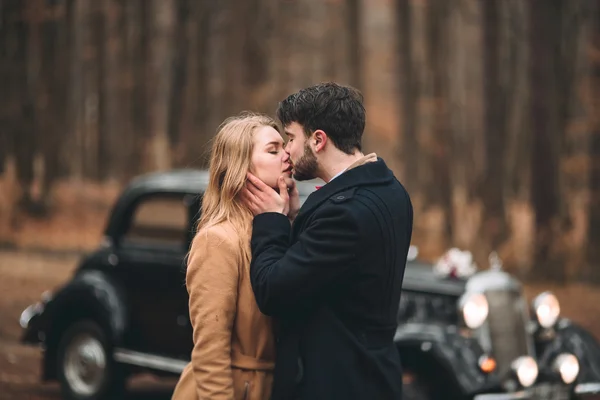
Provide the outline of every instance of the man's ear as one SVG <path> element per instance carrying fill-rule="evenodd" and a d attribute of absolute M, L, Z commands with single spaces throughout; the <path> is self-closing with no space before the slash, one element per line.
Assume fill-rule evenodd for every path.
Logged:
<path fill-rule="evenodd" d="M 315 153 L 322 151 L 325 147 L 328 140 L 327 134 L 322 130 L 317 130 L 315 131 L 314 131 L 312 140 L 314 141 L 314 149 Z"/>

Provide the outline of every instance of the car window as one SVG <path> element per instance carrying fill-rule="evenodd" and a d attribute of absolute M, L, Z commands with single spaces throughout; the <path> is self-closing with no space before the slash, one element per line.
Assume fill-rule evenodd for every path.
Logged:
<path fill-rule="evenodd" d="M 174 246 L 182 248 L 186 246 L 188 225 L 188 209 L 183 197 L 177 196 L 151 196 L 141 200 L 137 205 L 132 215 L 132 219 L 129 225 L 129 229 L 124 233 L 124 238 L 127 243 L 137 244 L 160 245 Z"/>

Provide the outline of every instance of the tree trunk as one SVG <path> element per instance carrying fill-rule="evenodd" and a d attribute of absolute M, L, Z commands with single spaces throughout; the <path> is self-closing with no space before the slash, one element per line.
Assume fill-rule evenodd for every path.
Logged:
<path fill-rule="evenodd" d="M 226 85 L 231 84 L 227 82 L 226 64 L 231 61 L 227 56 L 229 51 L 227 47 L 227 6 L 230 0 L 222 1 L 211 4 L 212 11 L 206 25 L 207 35 L 207 50 L 205 54 L 207 65 L 207 74 L 206 87 L 207 95 L 210 100 L 207 112 L 206 128 L 213 136 L 217 129 L 229 112 L 227 104 Z"/>
<path fill-rule="evenodd" d="M 579 275 L 582 267 L 585 263 L 586 240 L 585 233 L 587 229 L 586 214 L 589 210 L 589 161 L 590 121 L 586 106 L 586 92 L 589 88 L 589 63 L 587 57 L 590 41 L 591 27 L 594 23 L 594 2 L 569 2 L 560 4 L 560 26 L 561 38 L 556 47 L 558 66 L 556 70 L 558 127 L 562 133 L 562 146 L 560 154 L 560 193 L 561 203 L 560 216 L 563 228 L 559 234 L 565 247 L 565 262 L 562 266 L 567 280 Z"/>
<path fill-rule="evenodd" d="M 84 125 L 84 102 L 83 79 L 83 41 L 84 19 L 87 13 L 87 5 L 90 3 L 74 0 L 67 0 L 67 21 L 69 28 L 69 53 L 68 106 L 68 134 L 71 138 L 68 147 L 69 162 L 70 166 L 69 170 L 71 175 L 80 180 L 84 178 Z"/>
<path fill-rule="evenodd" d="M 559 188 L 557 180 L 558 174 L 558 150 L 554 141 L 559 138 L 552 108 L 553 94 L 553 78 L 550 67 L 554 67 L 551 38 L 556 40 L 556 36 L 552 32 L 557 24 L 557 16 L 549 12 L 546 0 L 533 0 L 531 4 L 531 75 L 532 94 L 531 111 L 533 137 L 532 156 L 532 202 L 535 213 L 536 239 L 532 272 L 536 278 L 551 277 L 558 279 L 562 277 L 556 264 L 550 266 L 553 234 L 553 224 L 559 211 Z"/>
<path fill-rule="evenodd" d="M 99 127 L 99 122 L 101 102 L 101 87 L 99 83 L 100 67 L 99 69 L 100 54 L 99 50 L 101 14 L 100 3 L 90 2 L 82 15 L 83 21 L 83 64 L 82 68 L 83 88 L 83 105 L 84 109 L 83 126 L 83 146 L 81 150 L 83 154 L 84 175 L 87 179 L 100 180 L 100 160 L 103 138 L 100 134 Z"/>
<path fill-rule="evenodd" d="M 213 128 L 208 129 L 209 109 L 208 77 L 207 73 L 209 64 L 208 49 L 212 3 L 190 0 L 190 17 L 187 22 L 186 28 L 187 32 L 186 49 L 187 56 L 186 75 L 186 83 L 183 89 L 183 100 L 180 125 L 181 135 L 178 152 L 187 165 L 198 167 L 206 166 L 208 155 L 208 142 L 213 133 Z"/>
<path fill-rule="evenodd" d="M 484 124 L 485 146 L 485 171 L 478 185 L 480 197 L 483 203 L 483 218 L 480 230 L 478 248 L 484 248 L 485 253 L 496 251 L 506 238 L 505 208 L 504 204 L 503 187 L 501 183 L 504 179 L 504 161 L 506 134 L 506 94 L 501 81 L 501 69 L 508 67 L 506 57 L 501 58 L 500 47 L 501 33 L 500 2 L 483 2 L 484 41 L 482 41 L 484 60 L 484 80 L 485 109 Z"/>
<path fill-rule="evenodd" d="M 449 20 L 449 9 L 450 3 L 446 2 L 430 2 L 427 18 L 428 22 L 428 43 L 427 50 L 433 73 L 432 81 L 433 133 L 430 154 L 431 169 L 434 178 L 431 187 L 427 188 L 426 193 L 427 201 L 432 205 L 431 210 L 441 215 L 436 229 L 438 230 L 440 251 L 445 250 L 448 246 L 452 230 L 453 213 L 450 180 L 450 169 L 451 133 L 449 126 L 449 85 L 447 69 L 449 57 L 448 48 L 449 44 L 447 32 Z"/>
<path fill-rule="evenodd" d="M 218 68 L 223 70 L 224 78 L 222 95 L 221 99 L 224 113 L 219 120 L 221 120 L 231 115 L 239 113 L 245 108 L 244 101 L 247 95 L 246 88 L 244 84 L 244 71 L 246 67 L 244 64 L 245 32 L 245 26 L 250 22 L 246 19 L 246 15 L 250 12 L 250 6 L 248 0 L 223 0 L 219 11 L 221 16 L 223 25 L 218 26 L 219 34 L 224 36 L 224 40 L 225 46 L 215 50 L 219 53 L 217 57 L 224 61 Z"/>
<path fill-rule="evenodd" d="M 532 273 L 537 278 L 544 278 L 562 282 L 566 277 L 565 265 L 568 261 L 568 246 L 564 232 L 569 228 L 566 207 L 564 174 L 560 167 L 561 158 L 564 154 L 565 130 L 570 116 L 574 66 L 576 62 L 577 44 L 572 33 L 568 33 L 573 3 L 564 3 L 558 0 L 548 1 L 536 0 L 531 3 L 531 33 L 532 64 L 531 74 L 532 94 L 531 113 L 533 134 L 532 175 L 532 202 L 535 210 L 536 238 Z"/>
<path fill-rule="evenodd" d="M 412 89 L 414 107 L 414 132 L 407 132 L 408 135 L 415 135 L 418 155 L 410 169 L 416 180 L 416 193 L 420 194 L 420 201 L 423 211 L 430 207 L 431 201 L 436 202 L 432 198 L 435 194 L 435 179 L 432 167 L 436 144 L 434 138 L 434 118 L 436 102 L 434 96 L 433 75 L 433 65 L 428 57 L 432 54 L 428 50 L 430 45 L 428 31 L 431 22 L 428 18 L 431 6 L 428 2 L 412 1 L 410 5 L 410 13 L 409 17 L 411 21 L 410 28 L 411 52 L 407 55 L 411 61 L 410 70 L 414 73 L 411 78 L 414 82 Z"/>
<path fill-rule="evenodd" d="M 43 33 L 44 41 L 43 45 L 44 51 L 43 79 L 45 84 L 45 89 L 43 94 L 44 108 L 44 123 L 40 133 L 42 143 L 44 162 L 44 172 L 41 190 L 41 202 L 49 206 L 52 201 L 52 189 L 56 180 L 66 175 L 67 166 L 63 159 L 67 149 L 65 145 L 67 136 L 68 90 L 68 70 L 69 50 L 68 2 L 62 1 L 53 5 L 47 9 L 47 20 L 44 25 Z"/>
<path fill-rule="evenodd" d="M 587 246 L 585 267 L 582 272 L 582 278 L 589 282 L 600 283 L 600 115 L 598 111 L 600 107 L 600 21 L 600 1 L 596 0 L 593 4 L 591 28 L 590 41 L 587 50 L 589 66 L 588 72 L 589 76 L 588 92 L 589 96 L 585 107 L 589 120 L 590 129 L 589 146 L 590 153 L 589 193 L 589 208 L 586 234 L 587 238 Z"/>
<path fill-rule="evenodd" d="M 247 93 L 246 107 L 261 112 L 273 114 L 275 98 L 272 85 L 268 85 L 273 68 L 272 58 L 275 54 L 272 49 L 275 45 L 274 39 L 277 33 L 272 28 L 276 17 L 268 0 L 252 0 L 247 2 L 249 7 L 247 11 L 246 20 L 254 22 L 245 24 L 243 59 L 243 84 Z"/>
<path fill-rule="evenodd" d="M 147 49 L 146 16 L 148 5 L 146 0 L 121 0 L 121 4 L 124 9 L 125 17 L 124 50 L 124 56 L 122 60 L 121 87 L 120 93 L 123 107 L 121 111 L 124 116 L 126 134 L 122 137 L 124 152 L 127 156 L 124 170 L 119 173 L 120 180 L 127 181 L 143 171 L 144 155 L 148 130 L 147 107 L 148 102 L 147 97 L 146 79 Z"/>
<path fill-rule="evenodd" d="M 126 147 L 123 141 L 124 135 L 132 135 L 134 132 L 126 132 L 122 109 L 126 101 L 119 90 L 122 71 L 120 61 L 125 55 L 122 49 L 123 25 L 123 6 L 119 0 L 103 0 L 101 3 L 103 16 L 100 45 L 100 65 L 99 84 L 101 89 L 100 126 L 101 146 L 99 155 L 100 169 L 100 175 L 101 179 L 116 178 L 126 167 Z"/>
<path fill-rule="evenodd" d="M 361 23 L 360 0 L 347 0 L 347 16 L 346 20 L 347 24 L 346 28 L 349 38 L 347 43 L 349 58 L 348 56 L 349 79 L 349 83 L 356 88 L 360 88 L 363 86 L 361 70 L 361 59 L 362 55 L 361 48 L 362 43 L 361 38 Z"/>
<path fill-rule="evenodd" d="M 4 158 L 0 170 L 4 167 L 6 158 L 15 156 L 15 146 L 21 130 L 22 118 L 22 91 L 25 86 L 25 71 L 23 67 L 25 61 L 26 29 L 21 10 L 23 3 L 18 0 L 5 0 L 1 3 L 0 28 L 0 84 L 3 89 L 0 98 L 0 124 L 3 128 L 0 139 Z"/>
<path fill-rule="evenodd" d="M 401 121 L 401 143 L 398 147 L 398 158 L 403 161 L 405 171 L 402 180 L 415 201 L 421 196 L 419 183 L 417 178 L 418 170 L 418 154 L 416 135 L 416 101 L 418 88 L 411 56 L 413 47 L 411 34 L 412 30 L 412 25 L 410 0 L 396 0 L 395 4 L 396 8 L 398 35 L 398 52 L 400 57 L 398 78 L 399 82 L 399 98 Z"/>
<path fill-rule="evenodd" d="M 450 167 L 451 171 L 453 213 L 454 219 L 452 223 L 453 244 L 461 248 L 472 249 L 477 234 L 481 211 L 479 202 L 475 198 L 476 184 L 482 174 L 484 157 L 483 144 L 482 47 L 482 21 L 481 2 L 474 0 L 459 0 L 451 4 L 448 36 L 450 45 L 449 50 L 449 107 L 452 144 L 451 152 L 453 161 Z"/>
<path fill-rule="evenodd" d="M 505 145 L 504 158 L 500 163 L 504 169 L 502 181 L 498 183 L 502 188 L 506 222 L 510 228 L 509 239 L 502 247 L 497 249 L 507 264 L 512 266 L 524 277 L 532 263 L 532 246 L 534 234 L 533 210 L 530 201 L 531 183 L 531 162 L 532 136 L 530 127 L 529 108 L 530 79 L 529 68 L 529 6 L 520 0 L 503 0 L 498 5 L 499 52 L 498 81 L 499 98 L 505 99 L 495 105 L 503 108 L 501 117 L 505 119 L 504 126 Z"/>
<path fill-rule="evenodd" d="M 149 74 L 147 83 L 149 87 L 148 106 L 150 126 L 150 138 L 148 145 L 146 164 L 148 170 L 165 170 L 171 166 L 169 139 L 169 102 L 172 90 L 172 79 L 176 14 L 174 1 L 153 0 L 150 2 L 149 25 L 150 51 Z"/>
<path fill-rule="evenodd" d="M 7 161 L 12 149 L 12 144 L 9 140 L 12 133 L 10 130 L 10 112 L 8 109 L 12 99 L 12 94 L 9 77 L 11 72 L 11 67 L 12 61 L 9 52 L 9 27 L 12 27 L 9 20 L 10 13 L 9 2 L 2 0 L 0 3 L 0 85 L 3 89 L 3 94 L 0 98 L 0 124 L 3 128 L 3 132 L 0 136 L 0 175 L 4 173 Z"/>
<path fill-rule="evenodd" d="M 191 6 L 187 0 L 177 0 L 176 5 L 177 5 L 175 18 L 176 22 L 176 26 L 174 34 L 174 51 L 171 82 L 172 88 L 168 105 L 169 109 L 168 113 L 169 117 L 168 123 L 169 143 L 169 148 L 172 149 L 172 163 L 177 167 L 180 163 L 182 157 L 177 146 L 181 143 L 181 116 L 183 103 L 185 99 L 183 93 L 189 74 L 187 58 L 191 55 L 189 51 L 189 40 L 187 27 L 190 18 Z"/>
<path fill-rule="evenodd" d="M 32 2 L 23 4 L 22 13 L 22 21 L 17 31 L 21 56 L 20 60 L 23 73 L 18 76 L 19 81 L 18 88 L 21 94 L 21 112 L 19 124 L 19 130 L 15 139 L 15 152 L 17 176 L 22 192 L 21 205 L 28 211 L 32 211 L 34 202 L 32 191 L 32 186 L 35 177 L 34 158 L 38 150 L 38 141 L 36 135 L 36 129 L 39 116 L 37 112 L 36 101 L 40 83 L 39 79 L 41 56 L 41 46 L 40 23 L 42 16 L 39 3 Z"/>
<path fill-rule="evenodd" d="M 276 102 L 271 111 L 275 112 L 278 102 L 281 101 L 297 88 L 293 78 L 293 72 L 291 66 L 293 62 L 292 58 L 296 45 L 296 31 L 293 26 L 295 13 L 294 9 L 296 2 L 272 2 L 273 12 L 276 16 L 274 19 L 274 29 L 275 31 L 273 43 L 273 74 L 272 79 L 274 87 L 274 95 Z"/>

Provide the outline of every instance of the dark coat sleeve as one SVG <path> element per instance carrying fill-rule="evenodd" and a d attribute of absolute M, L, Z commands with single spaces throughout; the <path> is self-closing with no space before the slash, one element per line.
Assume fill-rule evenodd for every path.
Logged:
<path fill-rule="evenodd" d="M 258 306 L 264 314 L 281 317 L 292 312 L 305 310 L 311 306 L 336 285 L 341 284 L 341 279 L 355 265 L 359 248 L 359 229 L 356 219 L 346 204 L 324 205 L 312 219 L 311 223 L 299 236 L 297 241 L 289 248 L 291 224 L 285 215 L 275 213 L 267 213 L 256 216 L 253 223 L 252 242 L 251 281 Z"/>

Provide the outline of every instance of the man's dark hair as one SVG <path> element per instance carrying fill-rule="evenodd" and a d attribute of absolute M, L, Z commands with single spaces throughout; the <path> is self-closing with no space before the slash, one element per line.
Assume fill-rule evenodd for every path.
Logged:
<path fill-rule="evenodd" d="M 323 130 L 337 148 L 347 154 L 353 154 L 355 149 L 362 151 L 362 136 L 365 125 L 365 110 L 363 104 L 363 97 L 359 90 L 348 86 L 342 86 L 335 83 L 322 83 L 301 90 L 289 96 L 278 105 L 277 116 L 284 127 L 294 122 L 303 126 L 305 134 L 309 136 L 316 130 Z"/>

